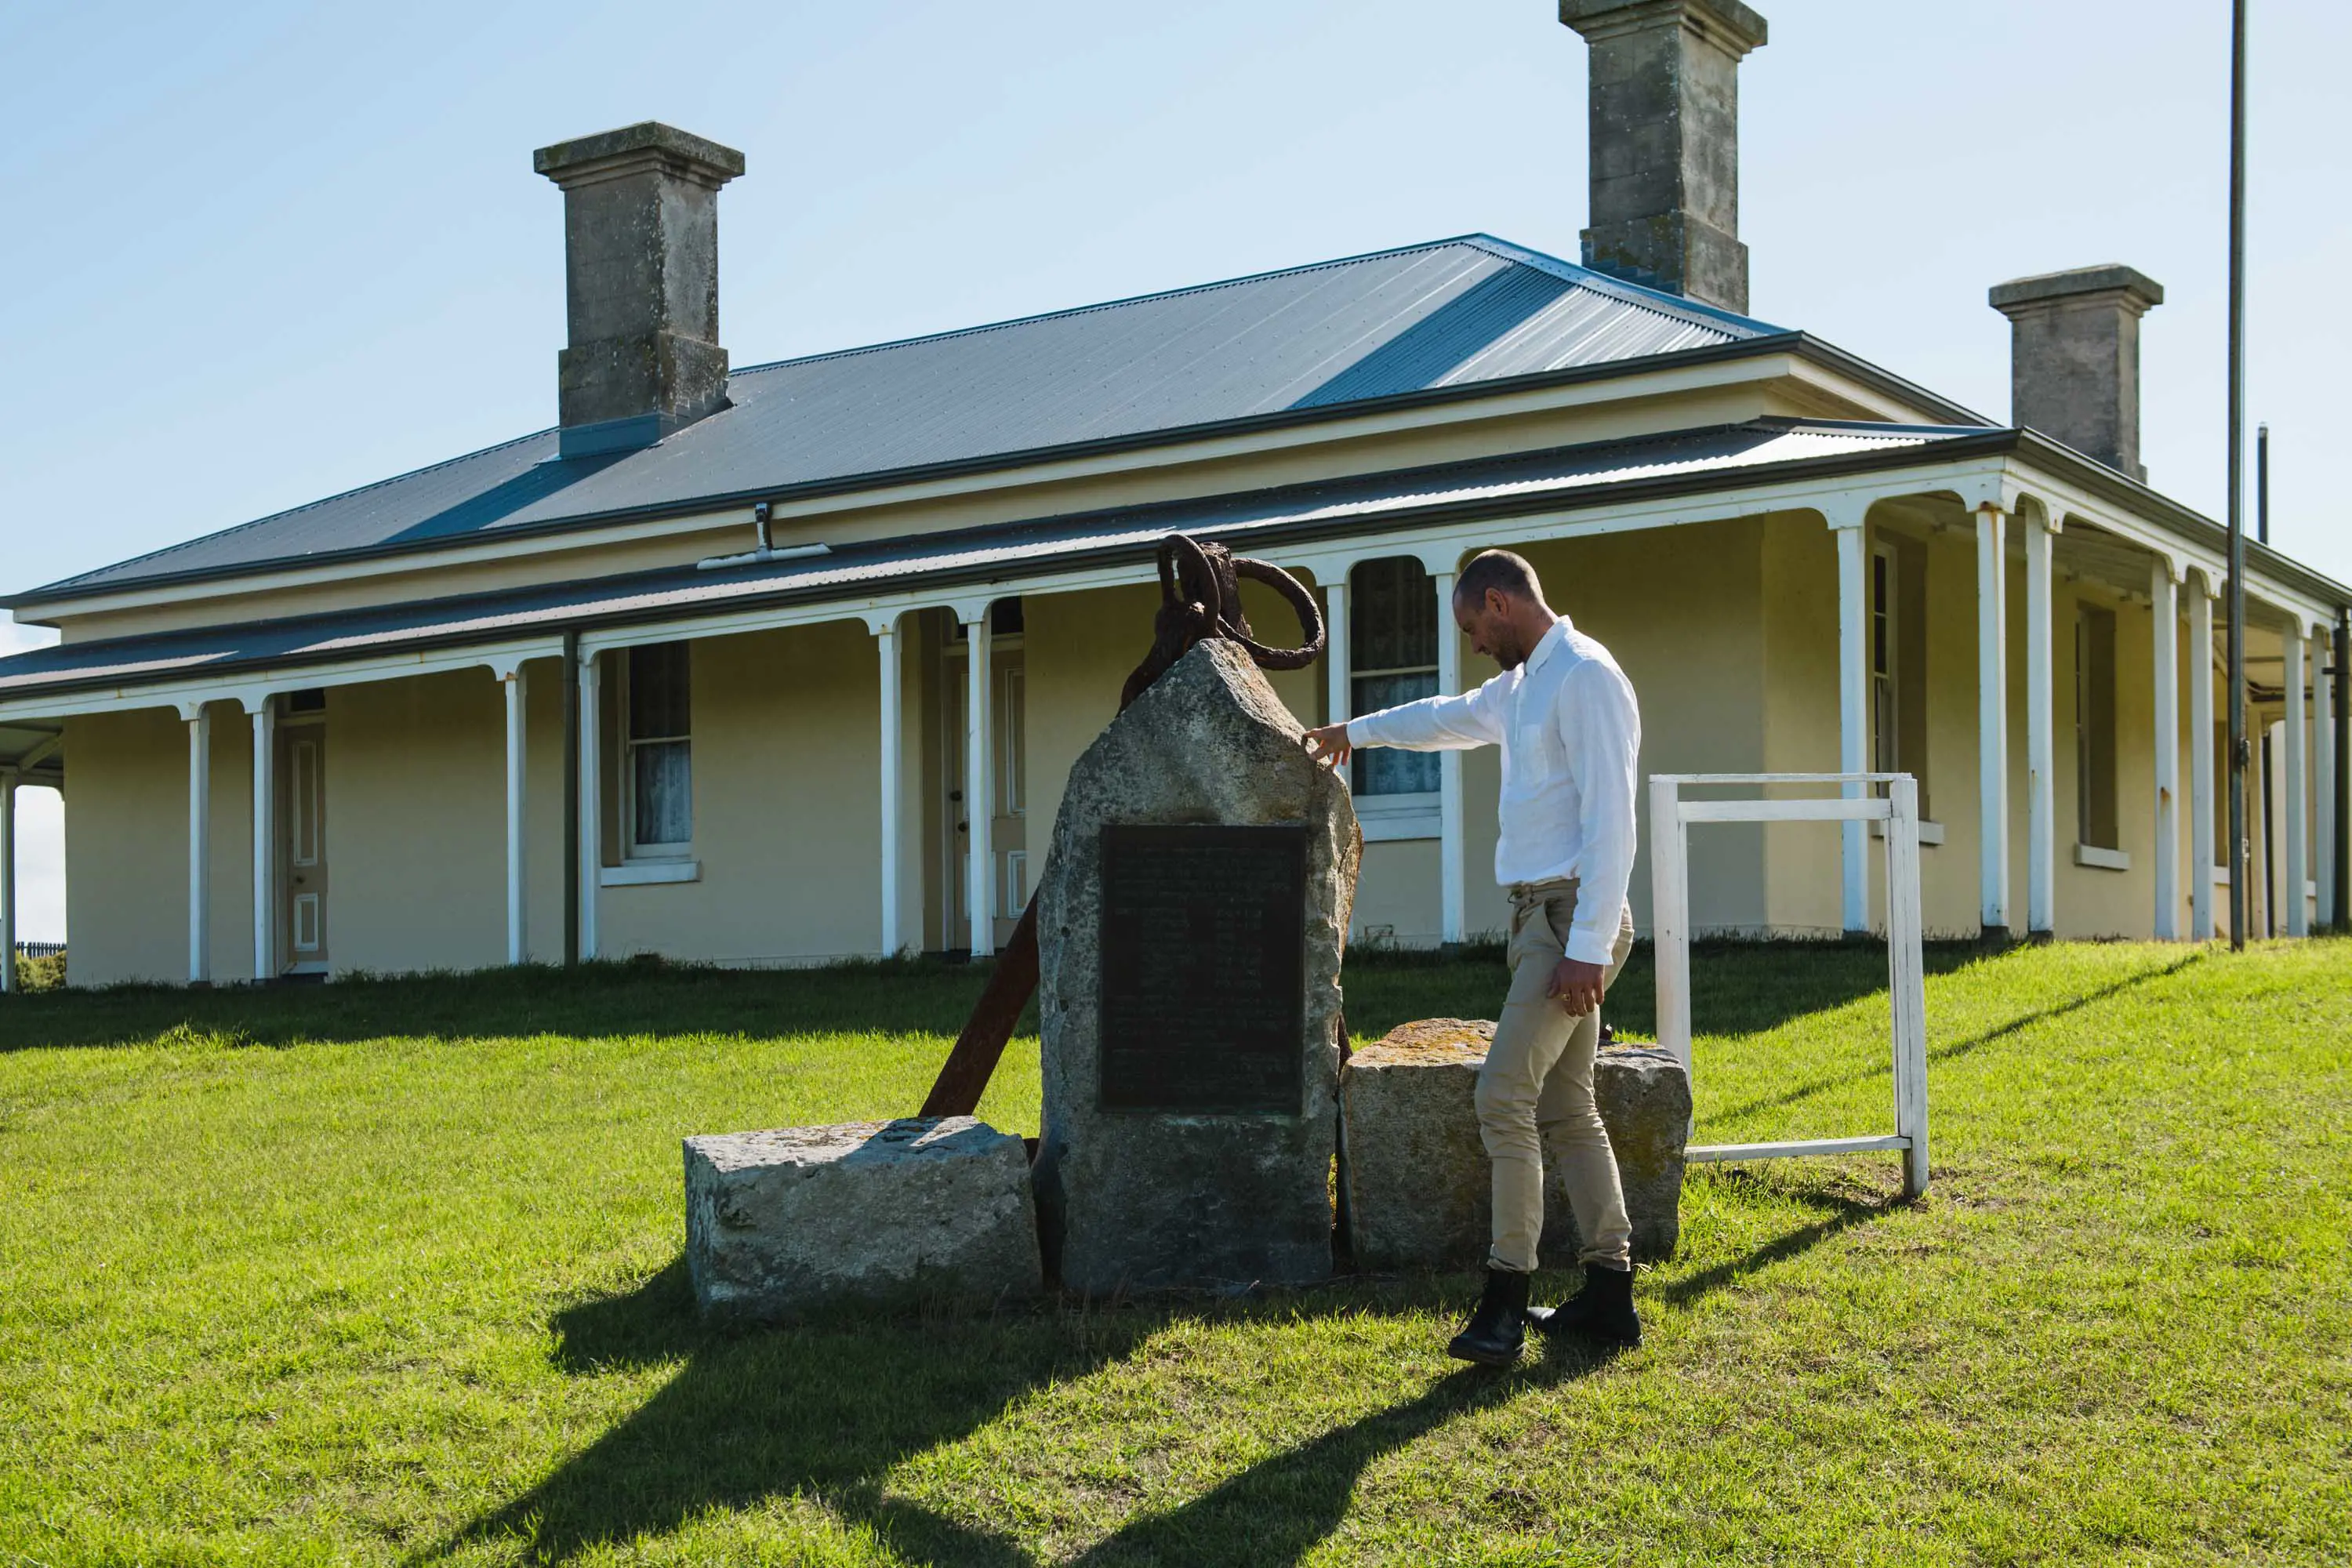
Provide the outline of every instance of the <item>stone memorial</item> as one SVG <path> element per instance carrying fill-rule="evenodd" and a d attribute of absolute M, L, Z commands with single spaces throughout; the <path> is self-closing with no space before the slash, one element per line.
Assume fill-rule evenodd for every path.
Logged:
<path fill-rule="evenodd" d="M 1216 638 L 1193 646 L 1099 734 L 1068 776 L 1036 905 L 1044 1125 L 1034 1172 L 1046 1259 L 1067 1289 L 1092 1295 L 1133 1289 L 1314 1282 L 1331 1273 L 1330 1176 L 1338 1120 L 1341 953 L 1360 853 L 1360 837 L 1345 785 L 1306 754 L 1298 725 L 1239 644 Z"/>
<path fill-rule="evenodd" d="M 904 1119 L 688 1138 L 684 1143 L 688 1268 L 698 1301 L 707 1316 L 743 1320 L 787 1319 L 842 1306 L 978 1305 L 1036 1295 L 1043 1286 L 1035 1218 L 1024 1141 L 968 1117 Z"/>
<path fill-rule="evenodd" d="M 1368 1269 L 1471 1268 L 1483 1265 L 1489 1239 L 1492 1176 L 1476 1121 L 1474 1087 L 1496 1026 L 1490 1020 L 1434 1019 L 1404 1025 L 1351 1057 L 1342 1075 L 1342 1164 L 1351 1246 L 1358 1266 Z M 1615 1153 L 1638 1259 L 1670 1258 L 1679 1242 L 1679 1204 L 1691 1105 L 1687 1074 L 1670 1052 L 1630 1046 L 1599 1052 L 1595 1061 L 1595 1097 Z M 1546 1182 L 1546 1224 L 1538 1247 L 1546 1268 L 1572 1264 L 1580 1243 L 1555 1163 Z"/>

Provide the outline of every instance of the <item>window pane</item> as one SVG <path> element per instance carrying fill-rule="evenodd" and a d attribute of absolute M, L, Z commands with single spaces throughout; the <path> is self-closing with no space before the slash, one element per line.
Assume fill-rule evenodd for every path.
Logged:
<path fill-rule="evenodd" d="M 1355 752 L 1352 764 L 1355 792 L 1363 795 L 1435 792 L 1439 787 L 1439 756 L 1433 752 L 1416 752 L 1386 748 L 1366 748 Z M 1437 680 L 1434 672 L 1360 678 L 1352 682 L 1354 712 L 1361 714 L 1437 694 Z"/>
<path fill-rule="evenodd" d="M 686 742 L 639 744 L 632 747 L 635 814 L 634 840 L 636 845 L 686 844 L 691 840 L 690 748 Z"/>
<path fill-rule="evenodd" d="M 672 643 L 631 648 L 628 674 L 628 735 L 631 740 L 681 738 L 691 734 L 689 699 L 689 665 L 687 643 Z"/>
<path fill-rule="evenodd" d="M 1410 557 L 1360 563 L 1351 574 L 1351 656 L 1354 668 L 1378 670 L 1434 666 L 1437 661 L 1437 614 L 1432 581 L 1419 561 Z"/>

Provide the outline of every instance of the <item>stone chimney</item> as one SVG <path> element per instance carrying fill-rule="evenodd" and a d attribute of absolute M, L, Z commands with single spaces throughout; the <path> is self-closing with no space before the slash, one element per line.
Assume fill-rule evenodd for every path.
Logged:
<path fill-rule="evenodd" d="M 2163 301 L 2162 287 L 2130 267 L 2110 264 L 2020 279 L 1991 288 L 1988 302 L 2012 321 L 2012 424 L 2032 427 L 2136 479 L 2146 480 L 2139 439 L 2139 317 Z"/>
<path fill-rule="evenodd" d="M 727 405 L 728 356 L 718 342 L 716 200 L 719 188 L 745 169 L 742 153 L 657 122 L 649 121 L 539 149 L 533 165 L 565 192 L 568 344 L 559 357 L 561 452 L 566 458 L 646 446 Z"/>
<path fill-rule="evenodd" d="M 1767 42 L 1766 20 L 1738 0 L 1559 0 L 1559 18 L 1590 44 L 1590 226 L 1581 234 L 1583 263 L 1597 270 L 1743 314 L 1748 308 L 1748 252 L 1738 237 L 1738 68 L 1742 57 Z"/>

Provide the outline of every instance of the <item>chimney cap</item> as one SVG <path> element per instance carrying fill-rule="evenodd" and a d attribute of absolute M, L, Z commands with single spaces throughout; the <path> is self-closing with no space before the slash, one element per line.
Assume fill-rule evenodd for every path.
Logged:
<path fill-rule="evenodd" d="M 1689 25 L 1738 58 L 1768 43 L 1767 20 L 1739 0 L 1559 0 L 1559 21 L 1580 33 L 1589 43 L 1664 26 Z"/>
<path fill-rule="evenodd" d="M 658 121 L 648 121 L 555 143 L 533 152 L 534 171 L 564 186 L 656 164 L 715 189 L 745 172 L 745 156 L 740 152 Z"/>
<path fill-rule="evenodd" d="M 2087 296 L 2118 295 L 2118 302 L 2140 313 L 2164 301 L 2162 286 L 2130 266 L 2115 263 L 2068 269 L 2014 279 L 1991 287 L 1988 298 L 1990 306 L 2007 315 L 2030 306 Z"/>

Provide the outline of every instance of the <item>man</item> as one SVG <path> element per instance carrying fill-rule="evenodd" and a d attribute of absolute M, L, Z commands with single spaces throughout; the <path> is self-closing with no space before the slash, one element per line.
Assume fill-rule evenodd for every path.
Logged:
<path fill-rule="evenodd" d="M 1381 745 L 1427 751 L 1499 744 L 1503 762 L 1495 875 L 1510 898 L 1509 990 L 1476 1089 L 1476 1110 L 1492 1167 L 1492 1237 L 1485 1290 L 1470 1321 L 1448 1346 L 1454 1358 L 1501 1366 L 1518 1359 L 1528 1321 L 1540 1331 L 1630 1346 L 1641 1342 L 1631 1290 L 1630 1226 L 1614 1159 L 1592 1092 L 1600 1003 L 1628 953 L 1633 933 L 1625 897 L 1634 855 L 1639 713 L 1633 689 L 1607 650 L 1548 606 L 1531 564 L 1509 551 L 1485 551 L 1461 571 L 1451 608 L 1461 631 L 1501 672 L 1467 695 L 1432 697 L 1307 732 L 1306 745 L 1326 765 L 1343 764 L 1355 747 Z M 1543 1218 L 1543 1145 L 1548 1134 L 1558 1151 L 1583 1248 L 1584 1288 L 1555 1310 L 1528 1308 Z"/>

